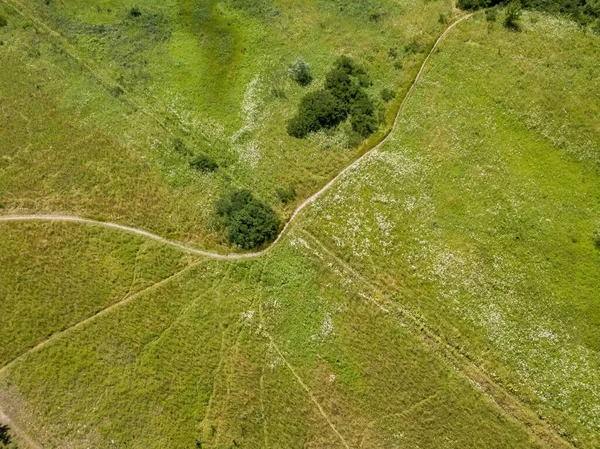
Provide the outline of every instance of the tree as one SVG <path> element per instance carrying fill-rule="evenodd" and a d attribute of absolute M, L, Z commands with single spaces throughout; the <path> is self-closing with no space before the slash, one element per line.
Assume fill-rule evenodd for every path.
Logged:
<path fill-rule="evenodd" d="M 305 61 L 299 58 L 292 64 L 290 71 L 291 70 L 292 77 L 299 85 L 304 86 L 308 86 L 312 81 L 312 77 L 309 65 Z"/>
<path fill-rule="evenodd" d="M 375 131 L 378 125 L 375 113 L 375 105 L 363 88 L 373 85 L 365 70 L 347 56 L 342 56 L 336 60 L 332 69 L 326 76 L 324 89 L 305 95 L 299 105 L 297 114 L 288 123 L 287 130 L 289 135 L 302 139 L 312 132 L 335 127 L 350 115 L 353 129 L 360 137 L 365 137 Z"/>
<path fill-rule="evenodd" d="M 301 101 L 297 115 L 288 122 L 288 132 L 292 137 L 303 138 L 311 132 L 315 132 L 323 128 L 331 128 L 336 126 L 347 117 L 349 110 L 346 104 L 329 90 L 320 90 L 306 95 Z"/>
<path fill-rule="evenodd" d="M 220 217 L 229 242 L 245 249 L 250 249 L 258 247 L 273 239 L 277 234 L 281 225 L 280 219 L 270 206 L 256 198 L 249 190 L 241 189 L 231 193 L 216 202 L 216 213 Z"/>
<path fill-rule="evenodd" d="M 504 26 L 508 29 L 516 31 L 520 30 L 519 20 L 522 12 L 522 8 L 521 4 L 519 0 L 514 0 L 508 4 L 506 8 L 504 22 Z"/>

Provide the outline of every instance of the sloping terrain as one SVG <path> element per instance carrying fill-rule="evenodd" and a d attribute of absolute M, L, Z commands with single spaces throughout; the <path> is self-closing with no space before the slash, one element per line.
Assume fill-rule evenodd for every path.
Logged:
<path fill-rule="evenodd" d="M 596 448 L 600 442 L 600 277 L 600 129 L 599 38 L 565 19 L 533 12 L 523 15 L 518 33 L 478 13 L 461 22 L 432 53 L 388 141 L 344 174 L 294 220 L 285 235 L 269 250 L 249 259 L 225 260 L 172 247 L 140 235 L 88 223 L 0 222 L 0 419 L 8 420 L 25 446 L 49 448 L 230 448 L 234 447 L 449 448 Z M 173 146 L 162 153 L 151 142 L 170 142 L 178 128 L 161 102 L 173 73 L 152 73 L 160 64 L 122 66 L 118 44 L 135 45 L 138 34 L 116 33 L 132 5 L 107 1 L 91 12 L 86 2 L 19 4 L 25 18 L 4 4 L 9 20 L 0 54 L 9 76 L 0 79 L 3 101 L 1 196 L 5 214 L 43 212 L 90 216 L 142 227 L 162 236 L 219 248 L 220 240 L 210 226 L 212 201 L 234 183 L 253 186 L 267 198 L 285 174 L 301 176 L 297 165 L 267 177 L 261 164 L 237 172 L 234 164 L 207 176 L 191 172 Z M 176 3 L 213 19 L 195 32 L 219 35 L 208 48 L 236 67 L 246 58 L 218 47 L 232 42 L 213 17 L 240 21 L 240 31 L 272 14 L 285 32 L 294 29 L 286 20 L 344 17 L 339 36 L 351 36 L 350 24 L 363 30 L 364 11 L 355 3 L 317 2 L 301 7 L 232 1 L 199 5 Z M 243 66 L 214 114 L 222 119 L 236 108 L 236 91 L 256 69 Z M 174 22 L 173 4 L 149 3 L 136 17 L 153 17 L 157 27 Z M 196 87 L 183 97 L 198 100 L 185 113 L 202 115 L 216 90 Z M 161 46 L 182 45 L 184 31 L 173 27 L 173 35 L 136 55 L 166 58 Z M 395 16 L 375 9 L 371 33 Z M 187 147 L 205 137 L 192 129 L 180 139 Z M 406 19 L 416 5 L 386 6 Z M 28 13 L 63 34 L 56 36 L 26 18 Z M 335 56 L 330 53 L 314 71 L 324 70 Z M 114 27 L 100 33 L 97 27 L 112 20 Z M 204 73 L 193 82 L 216 82 Z M 75 104 L 83 112 L 74 121 Z"/>

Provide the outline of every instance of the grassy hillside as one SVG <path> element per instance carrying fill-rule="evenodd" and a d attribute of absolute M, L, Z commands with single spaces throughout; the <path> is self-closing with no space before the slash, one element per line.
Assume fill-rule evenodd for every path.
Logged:
<path fill-rule="evenodd" d="M 303 213 L 276 247 L 260 257 L 235 262 L 201 258 L 120 232 L 82 224 L 0 222 L 0 414 L 46 448 L 397 448 L 597 448 L 600 444 L 600 131 L 599 37 L 562 18 L 525 12 L 517 33 L 487 20 L 482 11 L 458 25 L 434 53 L 391 138 Z M 284 214 L 366 148 L 347 147 L 348 126 L 301 141 L 287 136 L 284 126 L 305 91 L 317 89 L 338 54 L 351 54 L 374 79 L 373 96 L 386 86 L 402 93 L 451 11 L 448 2 L 390 2 L 195 0 L 133 2 L 109 0 L 93 5 L 88 1 L 0 0 L 0 12 L 8 21 L 0 30 L 0 213 L 72 213 L 136 226 L 172 238 L 222 250 L 222 238 L 214 229 L 213 202 L 224 193 L 243 186 Z M 285 74 L 298 55 L 310 63 L 316 80 L 307 89 L 297 85 Z M 214 173 L 201 173 L 189 164 L 200 153 L 210 154 L 220 165 Z M 298 198 L 285 206 L 276 200 L 276 188 L 296 184 Z"/>
<path fill-rule="evenodd" d="M 526 14 L 522 21 L 523 32 L 508 32 L 500 24 L 488 25 L 482 14 L 459 25 L 459 29 L 441 46 L 409 104 L 397 132 L 381 152 L 343 179 L 341 185 L 316 204 L 306 228 L 341 258 L 384 288 L 396 303 L 411 310 L 447 341 L 469 354 L 492 376 L 529 404 L 577 447 L 596 448 L 600 439 L 600 326 L 600 253 L 595 235 L 600 227 L 600 131 L 597 118 L 600 114 L 600 80 L 597 69 L 600 39 L 577 28 L 572 22 L 543 15 Z"/>
<path fill-rule="evenodd" d="M 368 447 L 473 448 L 541 447 L 526 428 L 496 406 L 480 389 L 394 315 L 384 313 L 369 299 L 369 291 L 348 281 L 336 267 L 325 261 L 317 248 L 298 235 L 282 245 L 268 259 L 243 262 L 205 262 L 178 277 L 147 292 L 121 307 L 59 337 L 37 352 L 31 353 L 2 374 L 0 396 L 3 409 L 45 447 L 220 448 L 231 447 Z"/>
<path fill-rule="evenodd" d="M 81 321 L 97 312 L 158 282 L 185 268 L 193 259 L 178 251 L 122 233 L 95 228 L 61 224 L 17 223 L 9 224 L 3 223 L 0 227 L 0 265 L 5 268 L 0 271 L 0 336 L 2 343 L 0 350 L 0 367 L 54 333 Z"/>
<path fill-rule="evenodd" d="M 89 2 L 81 0 L 69 2 L 5 0 L 0 7 L 9 24 L 1 30 L 3 75 L 0 90 L 4 103 L 1 145 L 0 199 L 6 212 L 30 211 L 65 212 L 102 217 L 213 247 L 220 242 L 211 227 L 212 202 L 225 190 L 245 186 L 285 215 L 364 150 L 348 144 L 349 123 L 332 132 L 322 132 L 303 140 L 287 136 L 286 121 L 293 116 L 302 95 L 320 87 L 334 60 L 342 54 L 352 55 L 366 69 L 374 83 L 368 90 L 375 99 L 384 87 L 396 90 L 396 100 L 387 104 L 388 122 L 429 47 L 444 28 L 452 12 L 448 1 L 410 3 L 380 2 L 365 6 L 361 3 L 209 1 L 147 2 L 137 7 L 130 1 Z M 298 86 L 289 76 L 289 66 L 300 56 L 311 65 L 314 81 L 308 88 Z M 213 174 L 203 174 L 189 164 L 200 154 L 210 155 L 221 167 Z M 296 189 L 296 199 L 283 205 L 275 191 L 292 186 Z"/>

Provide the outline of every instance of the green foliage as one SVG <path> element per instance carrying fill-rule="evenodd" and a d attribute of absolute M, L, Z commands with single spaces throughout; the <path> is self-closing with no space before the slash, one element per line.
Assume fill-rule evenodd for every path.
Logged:
<path fill-rule="evenodd" d="M 600 230 L 597 230 L 593 233 L 592 240 L 595 246 L 599 251 L 600 249 Z"/>
<path fill-rule="evenodd" d="M 290 135 L 297 138 L 303 138 L 310 133 L 325 128 L 325 129 L 334 127 L 346 119 L 349 112 L 347 105 L 337 96 L 330 90 L 321 90 L 307 94 L 301 101 L 299 107 L 298 114 L 288 122 L 287 130 Z"/>
<path fill-rule="evenodd" d="M 353 130 L 363 137 L 366 137 L 374 132 L 377 128 L 377 120 L 375 114 L 375 106 L 373 102 L 364 91 L 359 91 L 351 107 L 351 122 Z"/>
<path fill-rule="evenodd" d="M 0 15 L 0 28 L 3 27 L 7 26 L 8 22 L 5 16 L 1 14 Z"/>
<path fill-rule="evenodd" d="M 292 77 L 299 85 L 304 86 L 308 86 L 312 81 L 312 76 L 311 72 L 310 67 L 305 61 L 300 58 L 298 58 L 292 65 L 290 69 Z"/>
<path fill-rule="evenodd" d="M 340 70 L 344 72 L 348 75 L 353 75 L 358 76 L 356 75 L 366 74 L 365 70 L 360 66 L 351 58 L 347 56 L 343 55 L 336 60 L 334 64 L 334 68 Z"/>
<path fill-rule="evenodd" d="M 11 438 L 9 433 L 10 429 L 8 425 L 0 424 L 0 447 L 4 447 L 8 446 L 11 442 Z"/>
<path fill-rule="evenodd" d="M 443 25 L 447 24 L 448 20 L 448 18 L 446 14 L 444 13 L 440 13 L 438 18 L 438 22 Z"/>
<path fill-rule="evenodd" d="M 216 213 L 222 220 L 222 225 L 226 232 L 229 242 L 245 249 L 250 249 L 258 247 L 273 239 L 276 235 L 281 225 L 281 221 L 271 207 L 253 196 L 249 190 L 241 189 L 227 195 L 216 202 Z"/>
<path fill-rule="evenodd" d="M 218 169 L 218 165 L 216 161 L 210 156 L 205 154 L 201 154 L 195 158 L 190 162 L 190 166 L 204 173 L 214 172 Z"/>
<path fill-rule="evenodd" d="M 506 28 L 512 30 L 516 31 L 520 30 L 519 20 L 521 16 L 522 10 L 522 6 L 519 0 L 514 0 L 506 6 L 505 15 L 503 23 Z"/>
<path fill-rule="evenodd" d="M 283 204 L 287 204 L 293 201 L 296 197 L 296 191 L 294 185 L 290 185 L 287 187 L 279 187 L 276 189 L 276 193 L 279 199 Z"/>
<path fill-rule="evenodd" d="M 0 449 L 18 449 L 18 446 L 15 442 L 14 443 L 10 434 L 10 429 L 8 425 L 0 424 Z"/>
<path fill-rule="evenodd" d="M 141 11 L 138 6 L 135 5 L 131 7 L 129 11 L 129 16 L 133 18 L 136 18 L 141 16 L 142 15 Z"/>
<path fill-rule="evenodd" d="M 490 0 L 458 0 L 457 2 L 457 6 L 462 9 L 467 10 L 475 10 L 483 8 L 490 6 Z"/>
<path fill-rule="evenodd" d="M 407 55 L 411 55 L 417 53 L 423 53 L 425 50 L 425 46 L 415 40 L 413 40 L 405 46 L 404 50 Z"/>
<path fill-rule="evenodd" d="M 312 132 L 335 127 L 350 115 L 353 130 L 364 138 L 376 130 L 377 126 L 377 120 L 375 114 L 375 105 L 363 88 L 372 85 L 372 81 L 364 69 L 352 59 L 346 56 L 342 56 L 336 60 L 332 69 L 325 77 L 325 89 L 307 94 L 300 103 L 297 115 L 289 121 L 287 131 L 293 137 L 302 138 Z"/>
<path fill-rule="evenodd" d="M 486 9 L 485 13 L 485 17 L 487 22 L 496 22 L 497 18 L 497 10 L 494 6 L 493 8 L 490 8 Z"/>
<path fill-rule="evenodd" d="M 389 88 L 383 88 L 380 93 L 381 98 L 384 102 L 388 102 L 395 98 L 396 94 L 395 91 Z"/>

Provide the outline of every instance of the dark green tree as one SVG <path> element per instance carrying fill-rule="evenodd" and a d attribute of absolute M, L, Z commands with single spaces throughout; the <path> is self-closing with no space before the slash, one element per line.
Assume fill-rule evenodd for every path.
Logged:
<path fill-rule="evenodd" d="M 522 6 L 519 0 L 512 0 L 507 6 L 505 11 L 504 26 L 508 29 L 516 31 L 520 30 L 519 20 L 521 16 L 522 10 Z"/>
<path fill-rule="evenodd" d="M 258 247 L 275 238 L 281 226 L 281 220 L 269 205 L 254 197 L 250 190 L 243 189 L 232 192 L 216 202 L 216 213 L 220 218 L 229 242 L 244 249 L 250 249 Z"/>

